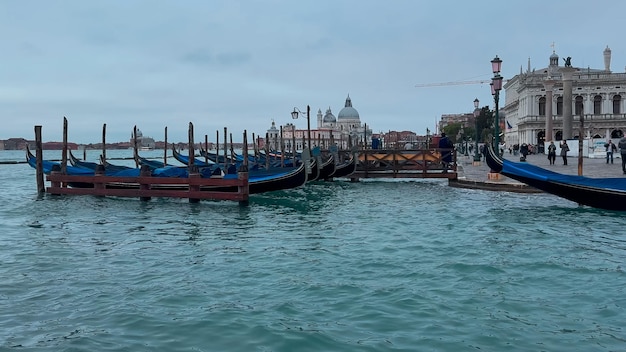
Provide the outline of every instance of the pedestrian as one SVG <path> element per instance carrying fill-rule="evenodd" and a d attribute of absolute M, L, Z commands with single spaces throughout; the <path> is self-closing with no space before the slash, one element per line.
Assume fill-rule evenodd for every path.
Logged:
<path fill-rule="evenodd" d="M 618 145 L 618 147 L 620 151 L 622 162 L 622 169 L 624 174 L 626 174 L 626 136 L 624 136 L 619 140 Z"/>
<path fill-rule="evenodd" d="M 548 158 L 550 165 L 554 165 L 555 164 L 556 154 L 556 147 L 554 143 L 554 141 L 551 141 L 548 147 Z"/>
<path fill-rule="evenodd" d="M 449 139 L 443 131 L 437 147 L 441 148 L 440 152 L 442 156 L 443 168 L 444 168 L 443 172 L 446 173 L 449 166 L 452 160 L 453 146 L 452 142 Z"/>
<path fill-rule="evenodd" d="M 563 165 L 567 165 L 567 153 L 569 150 L 566 140 L 562 140 L 564 141 L 561 144 L 561 148 L 560 155 L 562 156 L 563 160 Z"/>
<path fill-rule="evenodd" d="M 610 159 L 610 163 L 613 164 L 613 154 L 616 150 L 617 152 L 617 147 L 615 145 L 612 141 L 613 140 L 609 140 L 604 146 L 605 146 L 606 154 L 606 163 L 608 164 Z"/>

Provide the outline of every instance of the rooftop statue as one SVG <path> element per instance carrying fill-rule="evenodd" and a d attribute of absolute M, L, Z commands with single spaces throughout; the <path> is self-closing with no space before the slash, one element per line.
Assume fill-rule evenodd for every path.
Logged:
<path fill-rule="evenodd" d="M 567 58 L 564 58 L 565 63 L 565 67 L 572 67 L 571 62 L 571 57 L 568 56 Z"/>

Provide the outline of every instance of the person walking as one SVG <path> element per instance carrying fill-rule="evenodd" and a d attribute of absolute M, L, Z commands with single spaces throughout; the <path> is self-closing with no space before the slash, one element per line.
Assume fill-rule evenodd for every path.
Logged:
<path fill-rule="evenodd" d="M 564 141 L 561 144 L 561 148 L 560 155 L 562 156 L 563 160 L 563 165 L 567 165 L 567 153 L 569 150 L 566 140 L 562 140 Z"/>
<path fill-rule="evenodd" d="M 626 136 L 624 136 L 619 140 L 618 144 L 618 148 L 619 148 L 622 161 L 622 169 L 624 174 L 626 174 Z"/>
<path fill-rule="evenodd" d="M 610 159 L 610 163 L 613 164 L 613 154 L 616 150 L 617 152 L 617 147 L 613 144 L 612 140 L 610 140 L 603 146 L 605 146 L 606 154 L 606 163 L 608 164 Z"/>
<path fill-rule="evenodd" d="M 556 146 L 554 143 L 554 141 L 551 141 L 548 147 L 548 158 L 550 165 L 554 165 L 555 164 L 556 154 Z"/>

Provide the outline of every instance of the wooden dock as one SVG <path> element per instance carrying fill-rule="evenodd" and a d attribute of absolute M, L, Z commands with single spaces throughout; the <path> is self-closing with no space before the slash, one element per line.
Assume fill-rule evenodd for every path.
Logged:
<path fill-rule="evenodd" d="M 399 150 L 399 149 L 366 149 L 359 150 L 358 163 L 355 172 L 350 177 L 354 182 L 361 178 L 434 178 L 457 179 L 456 151 L 453 149 L 447 149 L 433 148 L 431 149 Z M 442 159 L 447 155 L 450 155 L 453 161 L 447 165 Z"/>
<path fill-rule="evenodd" d="M 136 197 L 143 201 L 147 201 L 154 197 L 187 198 L 191 202 L 197 202 L 201 200 L 228 200 L 237 201 L 242 205 L 247 205 L 249 198 L 249 177 L 247 161 L 247 149 L 246 134 L 244 130 L 244 162 L 237 174 L 237 178 L 226 178 L 216 177 L 207 178 L 201 177 L 197 167 L 191 161 L 188 167 L 188 177 L 154 177 L 149 167 L 143 165 L 138 176 L 108 176 L 104 174 L 104 167 L 101 163 L 92 175 L 68 175 L 67 170 L 67 121 L 64 117 L 62 161 L 53 167 L 49 174 L 45 176 L 46 181 L 50 182 L 50 186 L 46 187 L 44 183 L 43 156 L 41 137 L 41 126 L 35 126 L 36 154 L 36 166 L 37 188 L 39 193 L 47 193 L 53 195 L 81 195 L 131 197 Z M 193 126 L 190 122 L 189 129 L 190 160 L 193 160 L 194 153 L 193 146 Z M 103 148 L 106 144 L 104 139 L 106 124 L 103 128 Z M 103 160 L 107 152 L 103 149 Z"/>
<path fill-rule="evenodd" d="M 239 172 L 237 179 L 202 178 L 199 173 L 191 173 L 188 178 L 166 177 L 150 177 L 150 170 L 146 167 L 141 170 L 142 175 L 135 177 L 106 176 L 101 173 L 97 173 L 93 176 L 80 176 L 63 174 L 60 170 L 51 172 L 45 179 L 52 184 L 46 188 L 46 193 L 53 195 L 83 195 L 129 197 L 136 197 L 143 201 L 147 201 L 154 197 L 187 198 L 191 202 L 196 202 L 200 200 L 228 200 L 237 201 L 243 204 L 248 202 L 249 195 L 248 172 Z M 72 184 L 93 185 L 93 187 L 67 187 Z M 238 191 L 228 191 L 223 189 L 235 189 Z"/>

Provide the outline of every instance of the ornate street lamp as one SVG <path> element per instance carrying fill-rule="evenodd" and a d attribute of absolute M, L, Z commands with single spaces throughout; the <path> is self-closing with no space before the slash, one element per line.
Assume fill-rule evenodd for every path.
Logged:
<path fill-rule="evenodd" d="M 307 121 L 307 145 L 310 149 L 311 144 L 311 140 L 310 121 L 310 107 L 311 106 L 307 105 L 306 113 Z M 291 112 L 292 119 L 298 119 L 299 113 L 304 113 L 295 107 L 293 112 Z M 294 128 L 294 132 L 295 134 L 295 130 Z"/>
<path fill-rule="evenodd" d="M 500 123 L 499 118 L 499 92 L 502 88 L 503 77 L 500 76 L 502 60 L 496 55 L 492 61 L 491 59 L 492 69 L 494 76 L 492 79 L 491 88 L 492 95 L 494 96 L 495 108 L 495 136 L 494 147 L 498 155 L 500 155 L 499 136 L 499 127 Z"/>
<path fill-rule="evenodd" d="M 475 132 L 476 134 L 475 145 L 474 162 L 480 162 L 481 158 L 480 154 L 479 153 L 479 148 L 478 143 L 479 139 L 478 122 L 478 118 L 480 114 L 479 104 L 479 100 L 476 98 L 474 101 L 474 108 L 475 106 L 474 113 Z"/>

